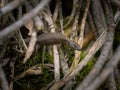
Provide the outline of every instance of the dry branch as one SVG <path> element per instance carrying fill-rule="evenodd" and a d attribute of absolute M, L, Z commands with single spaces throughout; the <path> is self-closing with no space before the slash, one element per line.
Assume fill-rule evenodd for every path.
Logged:
<path fill-rule="evenodd" d="M 32 67 L 21 73 L 14 78 L 14 81 L 16 81 L 20 79 L 25 77 L 26 76 L 35 75 L 39 75 L 43 73 L 42 68 L 42 67 L 36 65 Z"/>

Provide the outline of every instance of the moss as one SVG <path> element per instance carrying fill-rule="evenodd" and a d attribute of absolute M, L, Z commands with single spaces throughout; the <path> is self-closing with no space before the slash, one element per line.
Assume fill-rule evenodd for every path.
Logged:
<path fill-rule="evenodd" d="M 117 90 L 120 90 L 120 84 L 117 80 L 116 83 Z"/>
<path fill-rule="evenodd" d="M 42 80 L 45 85 L 47 85 L 47 83 L 48 83 L 53 80 L 54 80 L 54 76 L 53 78 L 54 74 L 46 69 L 43 70 Z"/>
<path fill-rule="evenodd" d="M 76 81 L 77 83 L 75 84 L 79 84 L 86 76 L 90 71 L 92 68 L 95 62 L 95 57 L 92 57 L 91 59 L 87 64 L 81 72 L 80 70 L 80 72 L 76 77 Z M 82 52 L 80 57 L 81 59 L 82 61 L 83 59 L 86 55 L 86 53 L 84 52 Z"/>
<path fill-rule="evenodd" d="M 20 90 L 27 90 L 27 84 L 26 80 L 19 80 L 21 81 L 16 81 L 14 84 L 14 89 L 17 90 L 15 89 Z"/>
<path fill-rule="evenodd" d="M 45 63 L 53 63 L 53 56 L 48 53 L 46 53 L 45 56 Z"/>
<path fill-rule="evenodd" d="M 85 66 L 84 68 L 76 77 L 77 84 L 79 84 L 86 76 L 90 71 L 92 68 L 94 64 L 94 60 L 90 60 L 92 61 L 89 61 L 87 65 L 86 64 L 86 68 Z"/>
<path fill-rule="evenodd" d="M 19 80 L 14 82 L 14 90 L 36 90 L 46 86 L 49 82 L 53 80 L 54 78 L 53 72 L 48 71 L 50 70 L 44 69 L 43 70 L 43 74 L 41 75 L 33 76 L 35 75 L 31 76 L 28 76 Z M 42 54 L 41 49 L 40 51 L 36 52 L 36 54 L 31 57 L 25 65 L 22 64 L 22 60 L 18 60 L 15 65 L 15 76 L 21 73 L 31 67 L 37 64 L 42 62 Z M 45 56 L 44 60 L 45 58 L 45 63 L 53 63 L 53 56 L 51 55 L 47 52 L 46 51 Z"/>
<path fill-rule="evenodd" d="M 26 77 L 16 82 L 15 81 L 14 88 L 15 90 L 17 89 L 17 90 L 21 89 L 19 90 L 36 90 L 46 86 L 47 84 L 53 80 L 54 80 L 54 73 L 50 71 L 47 69 L 43 68 L 43 74 L 41 75 Z M 16 73 L 17 71 L 16 75 L 18 75 L 22 70 L 22 72 L 29 68 L 30 67 L 31 67 L 36 64 L 32 62 L 34 62 L 33 59 L 36 60 L 36 63 L 41 63 L 42 61 L 42 54 L 41 50 L 37 52 L 34 57 L 31 58 L 26 64 L 27 65 L 20 65 L 22 64 L 18 65 L 18 64 L 22 62 L 17 63 L 16 67 L 17 65 L 17 67 L 15 71 Z M 89 61 L 87 65 L 76 77 L 77 84 L 82 81 L 91 69 L 92 68 L 94 64 L 94 58 L 95 60 L 94 56 L 90 62 Z M 73 62 L 74 56 L 74 50 L 70 50 L 69 52 L 69 49 L 65 46 L 64 45 L 64 50 L 67 51 L 68 51 L 69 55 L 69 64 Z M 45 52 L 44 62 L 47 63 L 53 63 L 53 56 L 51 55 L 47 52 Z M 86 56 L 86 53 L 82 52 L 80 57 L 82 61 L 82 59 Z M 21 70 L 21 66 L 23 67 Z M 16 88 L 20 88 L 18 89 Z"/>

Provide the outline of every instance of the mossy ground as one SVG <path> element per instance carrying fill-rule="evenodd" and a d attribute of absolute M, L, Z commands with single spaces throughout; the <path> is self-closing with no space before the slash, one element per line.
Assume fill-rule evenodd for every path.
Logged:
<path fill-rule="evenodd" d="M 53 72 L 48 70 L 48 69 L 43 68 L 43 74 L 41 75 L 28 76 L 23 78 L 19 80 L 14 82 L 14 90 L 37 90 L 41 88 L 46 86 L 50 81 L 54 80 L 54 74 Z M 21 61 L 19 60 L 16 62 L 15 67 L 15 75 L 17 75 L 21 73 L 31 67 L 34 66 L 34 65 L 42 62 L 41 59 L 42 61 L 42 52 L 38 51 L 36 55 L 28 61 L 26 65 L 23 65 Z M 79 75 L 77 75 L 76 79 L 77 83 L 76 85 L 82 80 L 83 80 L 88 73 L 91 69 L 94 64 L 94 57 L 93 59 L 92 57 L 93 60 L 90 61 L 85 68 L 81 71 Z M 45 54 L 44 62 L 47 63 L 52 63 L 53 65 L 53 56 L 51 56 L 47 51 Z M 73 50 L 70 54 L 69 61 L 69 66 L 72 63 L 74 54 L 74 52 Z M 85 54 L 83 52 L 81 55 L 81 59 L 84 58 Z M 35 63 L 33 59 L 32 61 L 33 58 L 37 61 Z"/>

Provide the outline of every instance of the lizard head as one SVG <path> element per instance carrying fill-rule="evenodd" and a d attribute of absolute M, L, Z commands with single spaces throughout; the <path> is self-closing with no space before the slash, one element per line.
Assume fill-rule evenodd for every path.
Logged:
<path fill-rule="evenodd" d="M 67 44 L 69 47 L 75 49 L 73 50 L 77 50 L 80 51 L 81 49 L 81 47 L 76 43 L 72 41 L 69 41 Z"/>

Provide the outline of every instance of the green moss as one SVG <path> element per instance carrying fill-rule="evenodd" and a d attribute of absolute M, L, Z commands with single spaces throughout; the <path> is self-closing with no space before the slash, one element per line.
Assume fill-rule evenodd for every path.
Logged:
<path fill-rule="evenodd" d="M 83 67 L 85 68 L 77 75 L 76 80 L 78 84 L 81 82 L 90 71 L 92 68 L 94 64 L 94 61 L 92 60 L 90 61 L 89 61 L 87 65 L 85 66 L 87 67 Z"/>
<path fill-rule="evenodd" d="M 16 89 L 19 90 L 36 90 L 46 86 L 47 84 L 53 80 L 54 80 L 54 73 L 43 67 L 43 74 L 41 75 L 26 77 L 16 82 L 15 81 L 14 88 L 16 90 Z M 90 62 L 89 61 L 86 67 L 81 71 L 79 75 L 76 76 L 76 78 L 77 84 L 82 81 L 91 69 L 92 68 L 94 64 L 94 58 L 95 60 L 94 56 Z M 28 69 L 28 68 L 33 66 L 34 65 L 32 58 L 33 60 L 33 56 L 26 64 L 27 65 L 22 65 L 23 68 L 21 70 L 21 66 L 17 66 L 17 69 L 14 71 L 17 71 L 17 75 L 21 72 L 18 72 L 19 70 L 23 72 L 24 71 Z M 64 50 L 67 51 L 68 49 L 69 57 L 69 63 L 72 63 L 74 58 L 74 50 L 70 50 L 69 52 L 69 49 L 65 46 L 64 45 Z M 44 62 L 47 63 L 53 63 L 53 56 L 51 55 L 47 52 L 45 53 Z M 40 51 L 36 53 L 34 57 L 34 58 L 36 61 L 36 63 L 41 63 L 42 61 L 42 52 Z M 82 61 L 82 59 L 86 56 L 86 53 L 82 52 L 80 57 Z M 18 64 L 21 63 L 20 61 Z M 18 88 L 20 89 L 17 89 Z"/>
<path fill-rule="evenodd" d="M 45 85 L 47 85 L 47 83 L 48 83 L 53 80 L 54 80 L 54 76 L 53 78 L 54 74 L 53 73 L 46 69 L 43 69 L 43 71 L 42 80 Z"/>
<path fill-rule="evenodd" d="M 41 58 L 42 54 L 40 51 L 38 51 L 35 56 L 35 60 L 37 61 L 41 61 L 40 60 L 42 57 Z"/>
<path fill-rule="evenodd" d="M 120 44 L 120 32 L 118 31 L 116 31 L 115 36 L 115 40 L 119 42 Z"/>
<path fill-rule="evenodd" d="M 117 90 L 120 90 L 120 84 L 117 80 L 116 83 Z"/>
<path fill-rule="evenodd" d="M 45 63 L 53 63 L 53 56 L 48 53 L 46 53 L 45 56 Z"/>
<path fill-rule="evenodd" d="M 83 69 L 81 72 L 80 70 L 80 72 L 76 77 L 77 84 L 79 84 L 86 76 L 90 71 L 92 68 L 95 62 L 95 57 L 92 57 L 91 59 Z M 86 53 L 84 52 L 82 52 L 80 57 L 81 59 L 82 61 L 83 59 L 86 55 Z"/>
<path fill-rule="evenodd" d="M 50 71 L 46 69 L 43 69 L 43 73 L 42 75 L 28 76 L 19 80 L 14 82 L 14 90 L 37 90 L 41 88 L 46 86 L 49 82 L 53 80 L 54 78 L 53 72 Z M 18 60 L 15 65 L 15 76 L 21 73 L 31 67 L 39 63 L 42 63 L 42 53 L 40 49 L 38 52 L 37 52 L 33 55 L 32 56 L 25 65 L 23 63 L 22 65 L 22 60 Z M 47 63 L 53 63 L 53 56 L 51 55 L 47 52 L 45 53 L 44 62 Z"/>
<path fill-rule="evenodd" d="M 85 52 L 81 52 L 80 56 L 80 60 L 82 60 L 86 55 L 86 53 Z"/>
<path fill-rule="evenodd" d="M 17 90 L 15 89 L 20 90 L 27 90 L 27 81 L 25 80 L 18 80 L 20 81 L 16 81 L 14 84 L 14 89 Z"/>

